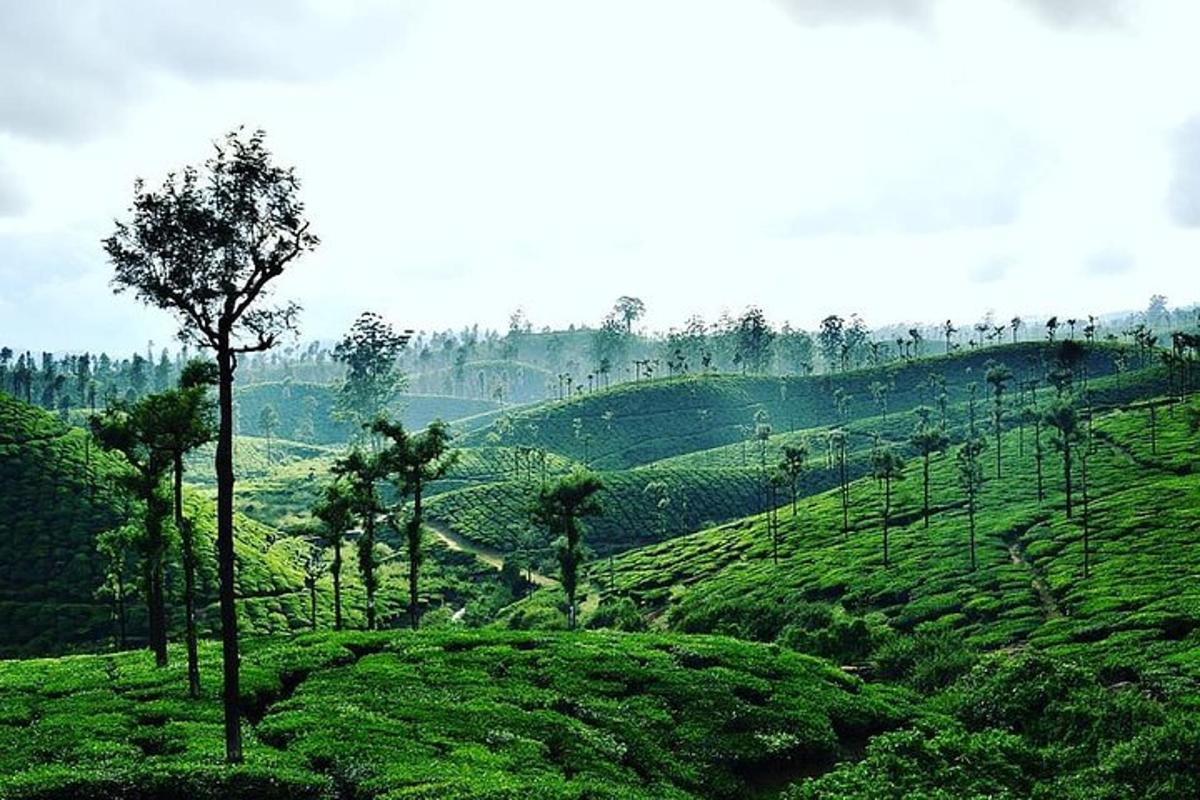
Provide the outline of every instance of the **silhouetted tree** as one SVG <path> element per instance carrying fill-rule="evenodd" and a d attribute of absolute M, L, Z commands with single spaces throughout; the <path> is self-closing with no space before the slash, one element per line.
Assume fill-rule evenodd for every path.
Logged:
<path fill-rule="evenodd" d="M 267 350 L 296 328 L 297 306 L 263 307 L 270 282 L 284 273 L 294 260 L 318 246 L 297 196 L 299 184 L 293 170 L 273 164 L 261 130 L 248 137 L 236 130 L 215 145 L 215 153 L 201 168 L 189 167 L 169 175 L 160 190 L 148 190 L 137 180 L 130 222 L 119 222 L 104 246 L 116 270 L 114 281 L 117 291 L 132 289 L 141 301 L 173 312 L 183 324 L 184 339 L 214 351 L 218 367 L 219 428 L 214 463 L 217 480 L 217 542 L 222 634 L 226 760 L 233 763 L 242 761 L 238 645 L 234 586 L 233 507 L 234 475 L 232 459 L 233 423 L 233 384 L 238 355 Z"/>
<path fill-rule="evenodd" d="M 621 296 L 615 303 L 613 309 L 613 315 L 624 323 L 626 335 L 632 333 L 632 324 L 643 317 L 646 311 L 645 303 L 639 298 L 628 296 Z"/>

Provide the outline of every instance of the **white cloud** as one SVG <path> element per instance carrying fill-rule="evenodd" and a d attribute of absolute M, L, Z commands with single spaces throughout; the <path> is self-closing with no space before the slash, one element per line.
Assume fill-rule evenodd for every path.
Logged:
<path fill-rule="evenodd" d="M 1090 310 L 1140 304 L 1155 290 L 1185 303 L 1195 291 L 1186 271 L 1200 256 L 1200 239 L 1180 229 L 1200 192 L 1187 149 L 1172 146 L 1174 131 L 1200 110 L 1199 57 L 1190 33 L 1200 22 L 1200 6 L 1055 5 L 1026 1 L 669 0 L 596 2 L 455 0 L 404 4 L 198 4 L 94 3 L 6 5 L 0 15 L 0 67 L 23 78 L 0 86 L 0 143 L 12 179 L 0 178 L 0 271 L 42 299 L 40 314 L 0 310 L 0 342 L 27 335 L 49 342 L 134 346 L 171 328 L 163 313 L 135 311 L 130 297 L 112 298 L 99 240 L 128 203 L 132 181 L 204 159 L 209 141 L 234 125 L 264 126 L 280 161 L 296 165 L 322 248 L 280 281 L 279 294 L 302 301 L 306 336 L 334 337 L 366 306 L 419 329 L 505 324 L 509 311 L 522 304 L 537 325 L 598 320 L 618 293 L 644 296 L 653 326 L 677 325 L 687 314 L 760 304 L 774 317 L 812 325 L 829 311 L 860 311 L 876 322 L 1010 311 L 1053 311 L 1069 296 Z M 1080 270 L 1106 279 L 1078 285 Z M 71 327 L 43 323 L 70 317 Z"/>

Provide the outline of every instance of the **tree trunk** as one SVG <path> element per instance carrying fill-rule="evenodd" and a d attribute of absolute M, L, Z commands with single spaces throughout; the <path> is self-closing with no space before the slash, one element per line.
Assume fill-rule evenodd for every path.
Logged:
<path fill-rule="evenodd" d="M 889 566 L 889 528 L 890 506 L 890 488 L 891 482 L 890 478 L 884 477 L 885 495 L 885 500 L 883 518 L 883 544 L 884 566 Z"/>
<path fill-rule="evenodd" d="M 239 700 L 239 652 L 235 592 L 234 515 L 233 498 L 235 478 L 233 467 L 233 387 L 235 359 L 230 347 L 228 330 L 224 330 L 217 349 L 219 426 L 214 465 L 217 479 L 217 542 L 220 613 L 222 638 L 224 728 L 227 763 L 239 763 L 243 760 Z"/>
<path fill-rule="evenodd" d="M 364 526 L 363 541 L 360 546 L 367 555 L 360 556 L 364 569 L 364 580 L 366 595 L 366 630 L 374 630 L 376 622 L 376 611 L 375 604 L 376 582 L 374 566 L 375 518 L 373 509 L 364 520 Z"/>
<path fill-rule="evenodd" d="M 168 664 L 164 581 L 165 541 L 163 528 L 164 518 L 164 502 L 156 487 L 152 495 L 147 498 L 146 534 L 147 546 L 145 575 L 146 575 L 150 650 L 154 653 L 156 666 L 164 668 Z"/>
<path fill-rule="evenodd" d="M 183 461 L 181 452 L 174 453 L 173 488 L 174 520 L 180 536 L 184 574 L 185 638 L 186 642 L 189 696 L 194 698 L 199 697 L 201 688 L 198 661 L 198 651 L 195 618 L 195 564 L 194 533 L 190 523 L 185 522 L 182 507 L 182 491 Z"/>
<path fill-rule="evenodd" d="M 928 529 L 930 517 L 929 504 L 930 461 L 930 454 L 927 452 L 923 454 L 923 507 L 924 527 Z"/>
<path fill-rule="evenodd" d="M 1064 436 L 1063 462 L 1064 474 L 1066 516 L 1069 520 L 1072 516 L 1072 458 L 1071 447 L 1069 439 Z"/>
<path fill-rule="evenodd" d="M 414 502 L 413 511 L 413 516 L 409 524 L 408 538 L 409 560 L 409 609 L 410 623 L 413 630 L 418 630 L 420 619 L 418 599 L 418 581 L 421 556 L 422 487 L 419 478 L 414 482 L 413 489 Z"/>
<path fill-rule="evenodd" d="M 969 525 L 970 547 L 970 557 L 971 571 L 974 572 L 977 566 L 976 555 L 976 536 L 975 513 L 975 489 L 971 487 L 968 505 Z"/>
<path fill-rule="evenodd" d="M 334 598 L 334 624 L 335 630 L 341 631 L 343 625 L 342 612 L 342 602 L 340 577 L 342 566 L 341 538 L 339 538 L 336 543 L 334 549 L 334 557 L 331 569 Z"/>
<path fill-rule="evenodd" d="M 116 574 L 116 603 L 119 643 L 119 648 L 123 650 L 127 648 L 127 634 L 126 611 L 124 579 L 119 569 Z"/>

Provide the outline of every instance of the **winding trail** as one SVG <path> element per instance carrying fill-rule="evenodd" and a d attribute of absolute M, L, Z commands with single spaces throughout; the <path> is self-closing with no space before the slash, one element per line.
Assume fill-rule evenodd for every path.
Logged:
<path fill-rule="evenodd" d="M 1043 612 L 1047 620 L 1063 617 L 1063 612 L 1046 581 L 1040 573 L 1027 559 L 1020 543 L 1019 536 L 1024 534 L 1024 530 L 1014 541 L 1009 544 L 1009 552 L 1012 563 L 1024 567 L 1030 574 L 1032 587 L 1037 595 L 1043 608 Z"/>
<path fill-rule="evenodd" d="M 443 524 L 432 521 L 427 518 L 423 522 L 424 526 L 431 531 L 451 550 L 469 553 L 482 562 L 497 570 L 501 569 L 503 565 L 503 556 L 499 551 L 479 545 L 464 538 Z M 558 583 L 555 579 L 537 572 L 528 572 L 531 582 L 539 586 L 550 586 Z"/>

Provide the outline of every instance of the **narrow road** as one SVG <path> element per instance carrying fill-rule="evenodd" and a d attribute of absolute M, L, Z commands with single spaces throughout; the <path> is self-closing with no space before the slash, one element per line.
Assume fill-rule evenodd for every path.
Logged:
<path fill-rule="evenodd" d="M 451 549 L 472 554 L 479 560 L 497 570 L 501 569 L 503 562 L 503 555 L 494 549 L 484 547 L 465 539 L 444 525 L 425 518 L 423 524 Z M 558 583 L 555 579 L 537 572 L 532 572 L 527 575 L 533 583 L 539 586 L 550 586 Z"/>

